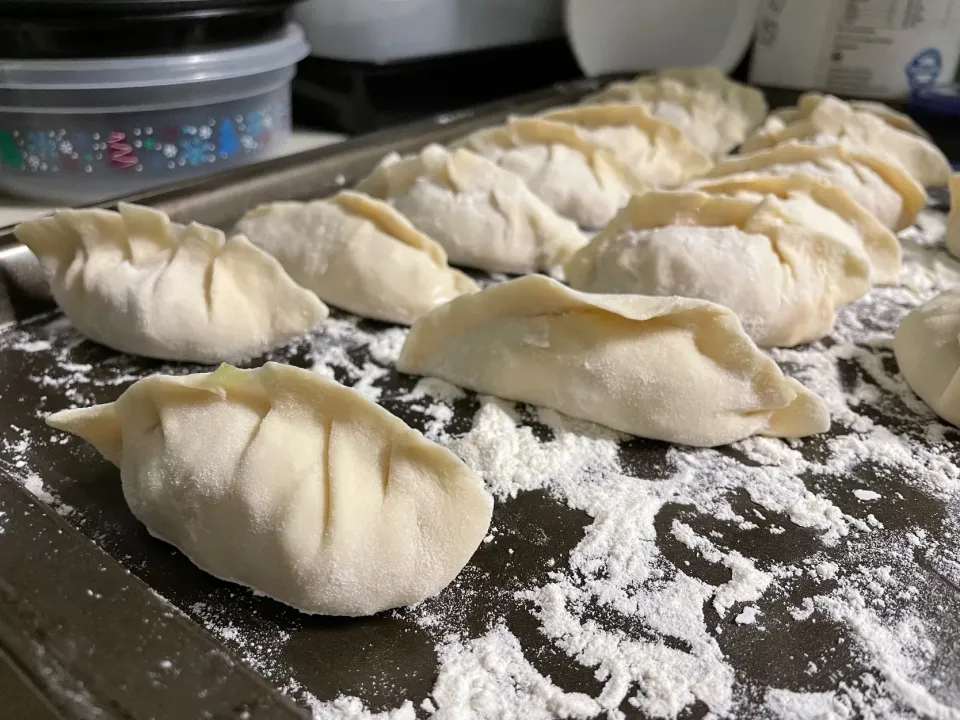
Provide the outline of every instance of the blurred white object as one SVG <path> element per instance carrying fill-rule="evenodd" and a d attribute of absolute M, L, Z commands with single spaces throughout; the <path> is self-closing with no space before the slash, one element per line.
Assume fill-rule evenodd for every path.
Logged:
<path fill-rule="evenodd" d="M 589 76 L 622 71 L 654 70 L 674 66 L 714 65 L 726 73 L 731 72 L 743 57 L 752 37 L 759 0 L 567 0 L 565 18 L 567 34 L 581 69 Z"/>
<path fill-rule="evenodd" d="M 381 63 L 442 55 L 505 45 L 517 45 L 562 35 L 562 0 L 311 0 L 295 6 L 294 16 L 305 32 L 314 56 L 339 60 Z"/>
<path fill-rule="evenodd" d="M 960 0 L 763 0 L 757 22 L 757 39 L 751 64 L 750 81 L 755 84 L 808 90 L 813 89 L 866 97 L 889 98 L 904 96 L 912 90 L 953 80 L 960 55 Z"/>

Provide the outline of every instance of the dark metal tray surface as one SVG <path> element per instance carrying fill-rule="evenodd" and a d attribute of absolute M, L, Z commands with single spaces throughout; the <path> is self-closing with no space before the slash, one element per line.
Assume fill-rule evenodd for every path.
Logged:
<path fill-rule="evenodd" d="M 774 354 L 786 369 L 825 395 L 835 418 L 829 434 L 797 442 L 754 440 L 715 450 L 694 450 L 641 439 L 615 438 L 600 428 L 406 377 L 391 368 L 404 330 L 335 313 L 326 327 L 266 357 L 327 373 L 368 393 L 405 421 L 466 455 L 498 493 L 490 537 L 450 588 L 419 606 L 358 620 L 309 616 L 203 573 L 170 546 L 151 538 L 126 508 L 117 471 L 85 444 L 45 427 L 43 416 L 66 407 L 114 400 L 131 382 L 155 372 L 182 374 L 203 368 L 122 356 L 81 338 L 51 306 L 33 257 L 19 246 L 0 248 L 0 312 L 7 326 L 0 343 L 0 617 L 0 651 L 65 717 L 134 719 L 350 717 L 401 709 L 393 718 L 437 717 L 828 717 L 960 717 L 960 578 L 957 429 L 942 424 L 912 395 L 897 372 L 888 337 L 905 311 L 960 274 L 939 244 L 944 215 L 928 210 L 920 229 L 906 232 L 904 287 L 881 289 L 843 312 L 836 333 L 820 344 Z M 228 227 L 245 209 L 260 202 L 323 196 L 364 176 L 384 154 L 452 139 L 505 116 L 569 102 L 595 88 L 595 81 L 583 81 L 468 114 L 394 130 L 207 180 L 144 199 L 178 218 Z M 508 418 L 503 441 L 520 443 L 513 451 L 477 442 L 480 425 Z M 450 658 L 478 661 L 457 671 Z"/>

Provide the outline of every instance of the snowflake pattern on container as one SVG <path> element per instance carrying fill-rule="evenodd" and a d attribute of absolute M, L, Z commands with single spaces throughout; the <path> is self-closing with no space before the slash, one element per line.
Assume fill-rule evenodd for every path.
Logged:
<path fill-rule="evenodd" d="M 215 145 L 206 141 L 200 137 L 190 137 L 181 141 L 181 159 L 184 160 L 192 166 L 196 166 L 206 162 L 212 162 L 211 157 L 211 153 L 215 149 Z"/>
<path fill-rule="evenodd" d="M 148 126 L 112 128 L 101 130 L 32 127 L 28 129 L 0 128 L 0 163 L 6 172 L 89 174 L 127 170 L 148 170 L 152 173 L 178 172 L 180 168 L 197 168 L 222 161 L 234 162 L 233 156 L 258 153 L 273 144 L 273 128 L 288 126 L 287 111 L 284 107 L 269 105 L 247 113 L 221 117 L 199 116 L 194 123 L 152 127 Z"/>

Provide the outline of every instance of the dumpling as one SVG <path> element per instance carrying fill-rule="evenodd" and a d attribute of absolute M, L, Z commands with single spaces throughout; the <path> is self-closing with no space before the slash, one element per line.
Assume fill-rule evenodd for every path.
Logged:
<path fill-rule="evenodd" d="M 901 322 L 894 336 L 893 349 L 901 372 L 912 390 L 943 419 L 960 427 L 960 342 L 960 288 L 954 288 L 944 292 L 908 314 Z"/>
<path fill-rule="evenodd" d="M 657 75 L 642 76 L 634 80 L 612 83 L 599 93 L 585 97 L 583 102 L 587 104 L 625 103 L 640 105 L 648 109 L 653 115 L 678 127 L 699 150 L 711 157 L 720 157 L 741 144 L 750 132 L 762 122 L 768 110 L 762 92 L 729 80 L 714 67 L 667 70 Z"/>
<path fill-rule="evenodd" d="M 947 223 L 946 234 L 946 245 L 949 252 L 956 258 L 960 258 L 960 173 L 951 175 L 949 183 L 950 203 L 950 209 Z"/>
<path fill-rule="evenodd" d="M 170 222 L 167 214 L 145 207 L 121 203 L 117 212 L 98 209 L 57 211 L 53 216 L 20 224 L 14 233 L 40 260 L 58 305 L 84 336 L 121 352 L 159 359 L 205 363 L 242 359 L 259 355 L 311 330 L 328 316 L 328 308 L 311 292 L 297 285 L 276 260 L 240 235 L 227 239 L 221 231 L 195 223 L 185 226 Z"/>
<path fill-rule="evenodd" d="M 305 370 L 272 363 L 251 371 L 222 366 L 217 372 L 179 377 L 153 376 L 135 383 L 114 403 L 56 413 L 46 420 L 53 427 L 82 436 L 120 470 L 124 495 L 133 513 L 153 535 L 176 546 L 199 567 L 222 579 L 244 584 L 307 613 L 359 616 L 414 603 L 438 593 L 457 576 L 486 534 L 493 502 L 477 477 L 452 453 L 430 441 L 357 392 Z"/>
<path fill-rule="evenodd" d="M 757 434 L 795 438 L 827 430 L 830 421 L 822 399 L 788 377 L 748 339 L 735 315 L 719 305 L 693 299 L 580 293 L 543 276 L 527 276 L 454 300 L 416 321 L 406 340 L 397 366 L 401 372 L 433 376 L 475 391 L 510 400 L 536 404 L 638 436 L 698 446 L 717 446 Z"/>
<path fill-rule="evenodd" d="M 587 139 L 610 148 L 638 176 L 657 186 L 677 186 L 705 173 L 713 164 L 709 157 L 697 150 L 676 126 L 654 117 L 642 106 L 609 104 L 592 106 L 584 105 L 552 110 L 541 116 L 547 119 L 576 125 Z"/>
<path fill-rule="evenodd" d="M 897 129 L 873 112 L 855 109 L 847 103 L 832 96 L 826 96 L 811 106 L 800 109 L 787 122 L 777 117 L 771 117 L 760 129 L 744 142 L 741 151 L 747 153 L 781 144 L 790 140 L 798 140 L 821 144 L 837 143 L 857 151 L 880 154 L 897 162 L 922 185 L 928 187 L 946 184 L 950 174 L 950 165 L 945 155 L 930 141 L 914 134 Z"/>
<path fill-rule="evenodd" d="M 554 272 L 587 241 L 574 223 L 559 216 L 532 193 L 518 176 L 467 150 L 449 151 L 439 145 L 430 145 L 419 154 L 403 158 L 395 154 L 388 156 L 370 176 L 357 185 L 357 190 L 388 202 L 423 232 L 444 247 L 450 263 L 495 272 L 525 273 L 537 271 Z"/>
<path fill-rule="evenodd" d="M 363 317 L 407 325 L 433 308 L 459 295 L 480 289 L 472 279 L 448 266 L 445 252 L 439 245 L 416 229 L 401 215 L 387 204 L 360 193 L 344 191 L 328 199 L 309 202 L 279 202 L 261 206 L 247 213 L 237 224 L 237 230 L 277 259 L 296 282 L 317 294 L 324 301 Z"/>
<path fill-rule="evenodd" d="M 854 110 L 867 112 L 879 117 L 892 127 L 921 137 L 929 139 L 929 135 L 908 115 L 899 112 L 885 104 L 873 101 L 854 101 L 849 103 Z M 800 96 L 796 106 L 781 108 L 774 111 L 770 114 L 770 118 L 777 118 L 786 123 L 809 114 L 814 108 L 828 96 L 815 92 L 807 92 Z"/>
<path fill-rule="evenodd" d="M 801 173 L 820 178 L 846 190 L 854 199 L 888 228 L 899 230 L 914 224 L 917 214 L 926 206 L 926 194 L 922 186 L 900 167 L 872 154 L 852 151 L 838 145 L 818 145 L 789 142 L 770 149 L 728 158 L 719 162 L 704 178 L 718 178 L 745 173 L 761 173 L 770 175 L 785 176 Z"/>
<path fill-rule="evenodd" d="M 868 292 L 870 269 L 865 253 L 831 237 L 803 226 L 788 217 L 774 196 L 759 202 L 696 192 L 654 192 L 634 197 L 625 210 L 566 265 L 566 275 L 571 286 L 586 292 L 693 297 L 727 306 L 739 317 L 745 331 L 760 347 L 791 346 L 820 339 L 832 330 L 838 309 Z"/>
<path fill-rule="evenodd" d="M 792 219 L 810 228 L 831 235 L 868 255 L 871 267 L 871 283 L 896 285 L 899 280 L 902 251 L 899 242 L 893 233 L 851 197 L 849 193 L 840 187 L 812 176 L 801 173 L 787 176 L 780 176 L 751 173 L 698 182 L 693 186 L 697 189 L 712 194 L 724 194 L 757 202 L 769 195 L 779 198 L 778 208 Z"/>
<path fill-rule="evenodd" d="M 573 125 L 539 118 L 516 118 L 501 126 L 477 131 L 454 146 L 472 150 L 521 177 L 533 193 L 559 214 L 574 221 L 582 228 L 595 229 L 602 227 L 625 205 L 631 194 L 649 189 L 653 186 L 639 169 L 635 171 L 604 144 L 590 139 Z"/>

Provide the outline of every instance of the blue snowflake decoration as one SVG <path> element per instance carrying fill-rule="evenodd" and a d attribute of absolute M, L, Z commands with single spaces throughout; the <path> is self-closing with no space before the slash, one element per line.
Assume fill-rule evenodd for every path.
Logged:
<path fill-rule="evenodd" d="M 258 138 L 262 134 L 265 125 L 263 113 L 257 111 L 247 114 L 246 123 L 246 133 L 254 138 Z"/>
<path fill-rule="evenodd" d="M 58 153 L 58 146 L 56 138 L 52 136 L 52 133 L 42 132 L 32 132 L 28 134 L 27 145 L 27 149 L 30 154 L 35 155 L 41 158 L 50 158 L 55 157 Z"/>
<path fill-rule="evenodd" d="M 209 161 L 210 152 L 214 149 L 213 144 L 208 142 L 200 137 L 194 135 L 184 139 L 180 143 L 181 151 L 180 155 L 190 166 L 196 166 Z"/>

